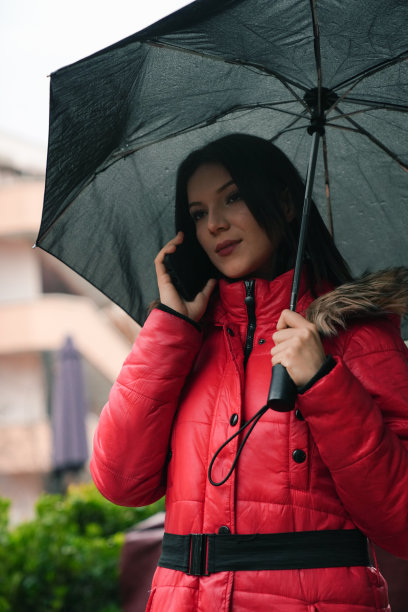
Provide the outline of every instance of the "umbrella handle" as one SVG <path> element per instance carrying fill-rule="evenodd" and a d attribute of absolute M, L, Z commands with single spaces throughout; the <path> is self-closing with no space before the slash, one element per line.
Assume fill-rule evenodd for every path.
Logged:
<path fill-rule="evenodd" d="M 267 406 L 278 412 L 287 412 L 293 409 L 294 407 L 297 394 L 297 387 L 288 373 L 285 367 L 280 364 L 273 365 L 271 380 L 267 402 Z"/>

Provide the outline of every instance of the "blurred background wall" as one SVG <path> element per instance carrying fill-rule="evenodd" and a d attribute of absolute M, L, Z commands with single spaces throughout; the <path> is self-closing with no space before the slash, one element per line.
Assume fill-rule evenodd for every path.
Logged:
<path fill-rule="evenodd" d="M 88 462 L 94 428 L 101 409 L 106 401 L 110 387 L 139 330 L 138 325 L 91 286 L 63 264 L 38 248 L 32 249 L 39 227 L 44 186 L 44 150 L 0 131 L 0 496 L 12 499 L 11 525 L 32 517 L 35 500 L 40 492 L 63 490 L 70 480 L 89 480 Z M 58 358 L 68 338 L 76 351 L 83 381 L 84 425 L 88 441 L 85 462 L 75 465 L 56 463 L 56 456 L 61 457 L 61 442 L 52 427 L 53 411 L 64 409 L 57 381 Z M 68 408 L 63 425 L 69 438 L 69 420 L 72 409 Z"/>

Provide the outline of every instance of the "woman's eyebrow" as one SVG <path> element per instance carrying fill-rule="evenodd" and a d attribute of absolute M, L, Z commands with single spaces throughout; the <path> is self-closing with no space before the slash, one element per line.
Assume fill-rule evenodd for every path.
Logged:
<path fill-rule="evenodd" d="M 216 194 L 220 193 L 224 190 L 231 185 L 235 184 L 235 180 L 231 179 L 228 181 L 220 187 L 216 189 Z M 201 205 L 201 203 L 199 202 L 192 202 L 187 206 L 190 208 L 194 206 Z"/>
<path fill-rule="evenodd" d="M 228 187 L 233 184 L 235 184 L 235 181 L 232 179 L 231 179 L 215 191 L 218 193 L 222 193 L 221 192 Z"/>

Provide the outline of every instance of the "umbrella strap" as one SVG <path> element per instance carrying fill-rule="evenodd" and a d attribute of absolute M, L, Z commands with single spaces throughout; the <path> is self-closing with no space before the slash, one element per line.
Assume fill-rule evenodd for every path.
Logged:
<path fill-rule="evenodd" d="M 236 466 L 237 462 L 245 444 L 254 428 L 265 412 L 269 409 L 268 405 L 265 405 L 255 413 L 252 418 L 241 426 L 240 429 L 224 442 L 218 449 L 211 460 L 208 472 L 208 476 L 210 483 L 214 486 L 220 486 L 228 480 L 232 474 Z M 218 456 L 224 448 L 245 430 L 249 425 L 250 427 L 238 449 L 230 469 L 224 479 L 218 482 L 213 480 L 212 475 L 212 471 L 214 463 Z"/>

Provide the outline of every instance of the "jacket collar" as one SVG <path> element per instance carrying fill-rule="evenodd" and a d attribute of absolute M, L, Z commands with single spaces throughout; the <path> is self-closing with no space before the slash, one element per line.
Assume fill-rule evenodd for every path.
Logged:
<path fill-rule="evenodd" d="M 318 331 L 324 336 L 337 335 L 339 329 L 346 328 L 349 323 L 356 320 L 384 317 L 391 318 L 395 325 L 399 326 L 401 316 L 408 312 L 408 269 L 400 267 L 365 275 L 333 289 L 328 283 L 324 283 L 319 292 L 320 296 L 316 299 L 311 295 L 306 268 L 302 273 L 297 310 L 317 326 Z M 293 271 L 291 270 L 270 281 L 255 278 L 255 304 L 257 323 L 263 322 L 275 325 L 283 309 L 289 308 Z M 208 314 L 214 323 L 223 324 L 231 323 L 246 324 L 248 319 L 245 301 L 246 294 L 244 281 L 229 281 L 221 279 L 219 283 L 219 300 L 214 299 Z"/>
<path fill-rule="evenodd" d="M 283 309 L 288 308 L 290 304 L 291 290 L 294 271 L 290 270 L 270 281 L 263 279 L 254 279 L 255 296 L 255 311 L 257 323 L 274 322 L 275 324 Z M 245 281 L 241 280 L 235 281 L 229 281 L 222 278 L 219 282 L 219 299 L 215 305 L 211 317 L 214 322 L 224 324 L 228 322 L 240 324 L 247 322 L 248 318 L 245 301 L 246 293 Z M 308 287 L 307 273 L 303 271 L 301 278 L 297 311 L 304 312 L 313 299 Z"/>

